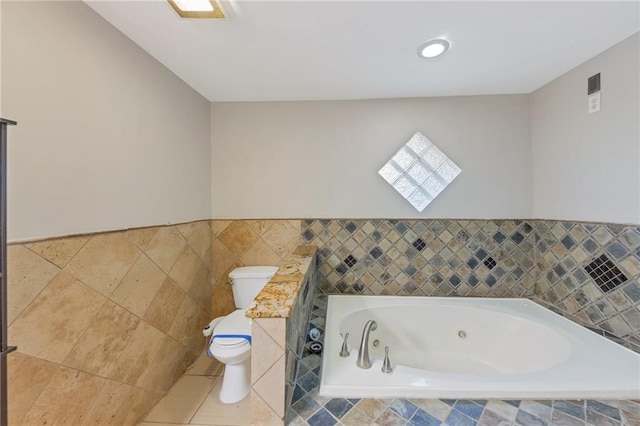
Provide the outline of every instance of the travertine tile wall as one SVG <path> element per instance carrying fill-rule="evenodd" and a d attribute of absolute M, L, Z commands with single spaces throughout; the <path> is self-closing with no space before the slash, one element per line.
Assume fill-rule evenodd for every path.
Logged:
<path fill-rule="evenodd" d="M 209 220 L 184 224 L 88 235 L 11 245 L 8 250 L 8 299 L 9 343 L 18 346 L 18 351 L 8 355 L 9 424 L 87 425 L 98 424 L 132 425 L 151 408 L 204 348 L 201 328 L 209 322 L 211 293 L 211 230 Z"/>
<path fill-rule="evenodd" d="M 301 220 L 212 220 L 212 250 L 213 256 L 212 267 L 213 289 L 211 311 L 212 318 L 228 314 L 235 309 L 232 292 L 228 277 L 229 272 L 235 268 L 241 266 L 278 265 L 290 255 L 299 244 Z"/>

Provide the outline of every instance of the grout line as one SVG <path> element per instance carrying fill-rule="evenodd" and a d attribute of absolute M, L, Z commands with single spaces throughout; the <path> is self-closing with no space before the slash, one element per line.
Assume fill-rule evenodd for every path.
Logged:
<path fill-rule="evenodd" d="M 221 379 L 220 377 L 215 378 L 217 379 L 212 380 L 212 382 L 211 386 L 207 392 L 201 403 L 200 403 L 198 407 L 190 418 L 188 424 L 192 424 L 193 419 L 194 419 L 199 412 L 202 407 L 207 399 L 211 394 L 213 390 L 216 385 Z M 209 377 L 216 377 L 214 376 L 206 376 Z"/>

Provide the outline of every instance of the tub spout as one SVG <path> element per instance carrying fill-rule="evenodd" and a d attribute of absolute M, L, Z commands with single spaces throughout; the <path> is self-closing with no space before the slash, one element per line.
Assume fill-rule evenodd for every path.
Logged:
<path fill-rule="evenodd" d="M 364 327 L 362 336 L 358 355 L 356 363 L 358 367 L 365 369 L 369 369 L 371 366 L 371 362 L 369 356 L 369 336 L 371 331 L 375 331 L 377 328 L 377 323 L 373 320 L 368 320 Z"/>

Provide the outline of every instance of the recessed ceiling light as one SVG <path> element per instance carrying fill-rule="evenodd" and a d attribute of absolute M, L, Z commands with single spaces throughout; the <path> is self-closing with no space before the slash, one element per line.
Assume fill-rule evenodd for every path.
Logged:
<path fill-rule="evenodd" d="M 168 0 L 169 3 L 179 16 L 186 18 L 224 18 L 225 16 L 224 12 L 216 0 Z"/>
<path fill-rule="evenodd" d="M 418 55 L 424 58 L 433 58 L 442 54 L 446 52 L 450 47 L 450 43 L 448 40 L 440 38 L 441 39 L 435 39 L 428 41 L 421 45 L 418 51 Z"/>

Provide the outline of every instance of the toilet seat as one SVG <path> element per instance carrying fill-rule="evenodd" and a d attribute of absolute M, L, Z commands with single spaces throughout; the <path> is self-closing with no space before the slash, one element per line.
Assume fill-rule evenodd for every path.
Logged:
<path fill-rule="evenodd" d="M 235 349 L 246 345 L 250 345 L 251 339 L 251 319 L 245 317 L 245 309 L 238 309 L 224 318 L 214 329 L 212 337 L 211 345 L 223 349 Z"/>

